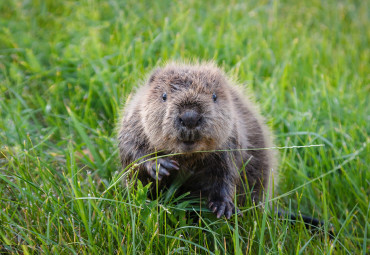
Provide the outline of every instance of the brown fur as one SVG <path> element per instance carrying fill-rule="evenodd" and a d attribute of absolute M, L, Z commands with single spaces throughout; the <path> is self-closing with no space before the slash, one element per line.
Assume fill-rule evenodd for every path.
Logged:
<path fill-rule="evenodd" d="M 175 153 L 182 154 L 160 159 L 157 167 L 160 189 L 166 187 L 171 184 L 178 174 L 183 173 L 190 177 L 182 184 L 181 192 L 189 191 L 194 194 L 200 193 L 208 198 L 210 207 L 219 217 L 223 215 L 229 218 L 235 207 L 233 203 L 236 189 L 239 204 L 244 204 L 246 196 L 246 185 L 252 190 L 251 195 L 255 202 L 261 201 L 263 193 L 268 186 L 270 178 L 270 171 L 275 168 L 276 157 L 272 150 L 252 150 L 258 148 L 267 148 L 272 146 L 272 140 L 268 129 L 253 103 L 248 98 L 244 96 L 228 77 L 212 63 L 188 65 L 173 63 L 154 71 L 145 85 L 141 87 L 124 110 L 122 119 L 119 124 L 120 128 L 118 137 L 121 161 L 124 167 L 143 156 L 157 151 L 161 151 L 160 155 Z M 194 111 L 202 115 L 201 124 L 195 129 L 184 129 L 178 122 L 179 117 L 183 112 L 189 110 Z M 139 165 L 137 170 L 139 179 L 144 183 L 154 180 L 153 172 L 155 160 Z M 162 99 L 164 92 L 167 96 L 166 102 Z M 217 97 L 215 103 L 213 99 L 214 92 Z M 213 151 L 200 153 L 195 151 Z M 192 144 L 183 143 L 189 140 Z M 215 150 L 231 150 L 229 151 L 214 151 Z"/>

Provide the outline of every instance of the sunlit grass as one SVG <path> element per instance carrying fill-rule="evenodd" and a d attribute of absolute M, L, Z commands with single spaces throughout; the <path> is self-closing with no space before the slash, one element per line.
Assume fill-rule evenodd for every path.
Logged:
<path fill-rule="evenodd" d="M 80 1 L 2 0 L 0 7 L 0 250 L 12 253 L 69 253 L 168 254 L 346 254 L 369 254 L 370 244 L 369 232 L 370 157 L 369 134 L 370 92 L 369 1 L 144 1 Z M 148 187 L 132 187 L 123 170 L 119 162 L 115 130 L 120 108 L 150 70 L 168 60 L 190 60 L 213 60 L 244 86 L 249 87 L 276 136 L 276 146 L 280 147 L 279 186 L 271 204 L 288 212 L 314 215 L 327 223 L 322 234 L 308 232 L 301 222 L 293 226 L 286 220 L 280 220 L 274 212 L 267 212 L 268 207 L 254 206 L 250 202 L 242 208 L 243 216 L 229 220 L 218 219 L 206 210 L 198 199 L 173 196 L 173 189 L 150 202 L 147 197 Z M 329 223 L 335 227 L 335 238 L 328 239 Z"/>

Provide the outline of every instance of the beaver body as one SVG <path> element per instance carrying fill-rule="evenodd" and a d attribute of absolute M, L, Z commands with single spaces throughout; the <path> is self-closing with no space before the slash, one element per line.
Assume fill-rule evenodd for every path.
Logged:
<path fill-rule="evenodd" d="M 158 178 L 159 189 L 168 187 L 178 175 L 186 177 L 180 189 L 182 193 L 189 191 L 193 194 L 208 198 L 208 206 L 218 217 L 225 216 L 229 218 L 235 212 L 234 195 L 237 195 L 237 202 L 243 205 L 248 195 L 256 202 L 261 201 L 271 179 L 270 173 L 275 167 L 276 157 L 273 151 L 264 149 L 273 145 L 270 133 L 261 116 L 254 105 L 224 73 L 212 63 L 189 65 L 172 63 L 154 71 L 146 83 L 139 90 L 125 108 L 122 118 L 119 124 L 119 133 L 118 137 L 121 161 L 124 167 L 146 155 L 158 152 L 157 156 L 178 153 L 178 155 L 146 161 L 137 167 L 138 178 L 145 184 Z"/>

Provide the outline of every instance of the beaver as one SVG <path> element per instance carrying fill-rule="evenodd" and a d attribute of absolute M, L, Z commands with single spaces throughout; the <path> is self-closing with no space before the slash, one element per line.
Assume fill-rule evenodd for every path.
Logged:
<path fill-rule="evenodd" d="M 136 168 L 138 179 L 144 184 L 156 180 L 159 189 L 168 188 L 177 176 L 186 176 L 179 190 L 180 193 L 186 192 L 208 198 L 208 208 L 216 214 L 217 218 L 224 216 L 229 219 L 233 213 L 240 212 L 234 204 L 234 196 L 237 195 L 237 203 L 243 205 L 249 195 L 253 202 L 263 202 L 267 189 L 271 187 L 271 171 L 276 169 L 276 154 L 273 150 L 265 149 L 273 146 L 272 135 L 256 106 L 228 76 L 212 62 L 194 64 L 170 63 L 163 67 L 155 70 L 137 92 L 124 109 L 119 126 L 118 138 L 121 163 L 125 167 L 135 161 L 141 162 Z M 148 160 L 148 157 L 168 155 L 172 156 Z"/>

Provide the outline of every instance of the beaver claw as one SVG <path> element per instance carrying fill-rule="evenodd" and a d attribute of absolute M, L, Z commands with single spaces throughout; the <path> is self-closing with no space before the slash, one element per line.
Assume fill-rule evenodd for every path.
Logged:
<path fill-rule="evenodd" d="M 219 218 L 224 215 L 227 219 L 230 219 L 231 215 L 235 214 L 235 208 L 238 215 L 242 215 L 241 214 L 238 208 L 237 209 L 231 201 L 211 201 L 208 205 L 209 209 L 214 213 L 216 214 L 217 218 Z"/>
<path fill-rule="evenodd" d="M 148 174 L 154 179 L 158 179 L 159 181 L 165 176 L 169 176 L 171 170 L 179 170 L 179 165 L 176 161 L 165 158 L 161 158 L 152 161 L 148 164 L 147 168 Z"/>

